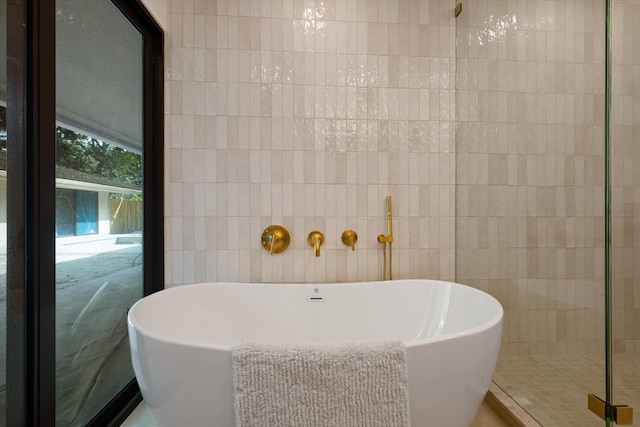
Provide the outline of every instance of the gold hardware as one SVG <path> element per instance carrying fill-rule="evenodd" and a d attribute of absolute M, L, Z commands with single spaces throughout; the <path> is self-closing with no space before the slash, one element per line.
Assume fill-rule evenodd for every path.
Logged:
<path fill-rule="evenodd" d="M 617 405 L 613 407 L 614 411 L 613 413 L 616 424 L 621 425 L 633 425 L 633 408 L 626 405 Z"/>
<path fill-rule="evenodd" d="M 458 17 L 462 10 L 462 3 L 458 3 L 455 8 L 455 17 Z"/>
<path fill-rule="evenodd" d="M 290 243 L 290 235 L 287 229 L 280 225 L 269 225 L 263 232 L 261 241 L 263 248 L 272 255 L 280 253 L 286 250 Z"/>
<path fill-rule="evenodd" d="M 379 235 L 378 235 L 377 239 L 379 243 L 392 243 L 393 241 L 393 236 L 386 236 L 382 234 L 381 234 Z"/>
<path fill-rule="evenodd" d="M 588 394 L 588 409 L 602 419 L 607 420 L 607 412 L 611 413 L 609 418 L 619 425 L 629 425 L 633 424 L 633 408 L 626 405 L 609 405 L 604 401 L 592 393 Z"/>
<path fill-rule="evenodd" d="M 358 237 L 356 232 L 354 230 L 348 229 L 342 233 L 342 241 L 346 246 L 350 246 L 353 252 L 354 250 L 355 252 L 355 245 L 357 241 Z"/>
<path fill-rule="evenodd" d="M 592 394 L 588 394 L 588 409 L 602 419 L 605 420 L 606 417 L 605 412 L 606 407 L 606 403 L 594 395 Z"/>
<path fill-rule="evenodd" d="M 308 238 L 307 240 L 309 245 L 313 247 L 315 252 L 315 256 L 318 257 L 320 256 L 320 247 L 323 243 L 324 241 L 324 237 L 322 233 L 318 231 L 313 231 L 309 233 Z"/>
<path fill-rule="evenodd" d="M 386 269 L 387 265 L 386 256 L 386 248 L 387 242 L 389 245 L 389 280 L 392 280 L 392 244 L 394 240 L 393 236 L 392 217 L 392 209 L 391 196 L 387 196 L 386 200 L 387 202 L 388 235 L 388 236 L 381 234 L 377 237 L 378 242 L 383 244 L 383 280 L 386 280 Z"/>

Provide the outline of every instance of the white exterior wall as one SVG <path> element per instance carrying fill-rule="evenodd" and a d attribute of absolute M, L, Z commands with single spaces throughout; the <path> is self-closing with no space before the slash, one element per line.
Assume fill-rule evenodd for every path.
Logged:
<path fill-rule="evenodd" d="M 110 234 L 110 223 L 111 219 L 110 217 L 109 196 L 109 192 L 98 192 L 98 235 L 106 235 Z"/>

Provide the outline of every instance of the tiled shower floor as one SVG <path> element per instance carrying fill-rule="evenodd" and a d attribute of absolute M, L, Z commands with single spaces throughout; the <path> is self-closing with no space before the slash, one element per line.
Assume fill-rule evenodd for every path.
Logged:
<path fill-rule="evenodd" d="M 604 357 L 583 355 L 565 356 L 541 356 L 508 356 L 500 358 L 493 381 L 500 387 L 541 424 L 545 427 L 603 427 L 605 423 L 587 410 L 587 394 L 593 393 L 604 399 L 605 382 L 604 377 Z M 614 355 L 614 379 L 613 396 L 614 404 L 625 404 L 634 408 L 634 426 L 640 426 L 640 354 Z"/>

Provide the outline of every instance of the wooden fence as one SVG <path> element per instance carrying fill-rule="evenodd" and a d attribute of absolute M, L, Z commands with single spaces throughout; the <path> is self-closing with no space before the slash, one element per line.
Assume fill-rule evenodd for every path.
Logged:
<path fill-rule="evenodd" d="M 129 233 L 136 231 L 141 231 L 143 226 L 142 211 L 142 200 L 118 199 L 110 199 L 109 201 L 111 218 L 110 231 L 111 234 Z"/>

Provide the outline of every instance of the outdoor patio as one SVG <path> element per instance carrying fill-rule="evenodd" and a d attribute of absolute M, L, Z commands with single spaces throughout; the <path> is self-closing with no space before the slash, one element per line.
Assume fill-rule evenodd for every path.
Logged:
<path fill-rule="evenodd" d="M 70 425 L 82 424 L 89 418 L 132 378 L 132 373 L 126 323 L 127 309 L 142 296 L 142 255 L 141 233 L 121 235 L 97 235 L 57 238 L 56 243 L 56 362 L 58 415 L 57 424 Z M 3 252 L 0 256 L 0 340 L 6 343 L 6 256 Z M 5 394 L 6 350 L 4 344 L 0 349 L 0 393 Z M 0 404 L 4 405 L 5 398 L 0 395 Z M 0 408 L 0 413 L 4 413 L 4 408 Z"/>

